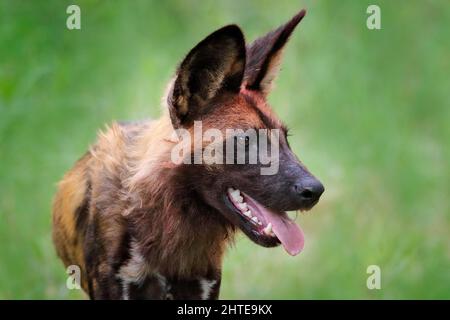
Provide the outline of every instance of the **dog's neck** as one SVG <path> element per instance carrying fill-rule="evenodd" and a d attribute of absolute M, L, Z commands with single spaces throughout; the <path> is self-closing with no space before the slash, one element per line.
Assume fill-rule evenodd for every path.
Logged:
<path fill-rule="evenodd" d="M 230 224 L 219 212 L 207 205 L 197 193 L 189 186 L 187 181 L 179 176 L 183 174 L 176 165 L 170 163 L 170 148 L 173 144 L 168 138 L 173 130 L 168 127 L 165 118 L 156 124 L 156 130 L 164 130 L 164 134 L 160 133 L 159 137 L 164 137 L 160 143 L 165 144 L 165 148 L 159 148 L 158 155 L 150 152 L 143 147 L 153 144 L 143 139 L 154 139 L 155 133 L 148 135 L 144 133 L 136 144 L 134 154 L 140 156 L 132 162 L 137 167 L 130 169 L 134 175 L 129 179 L 129 191 L 133 209 L 128 217 L 133 229 L 133 236 L 137 246 L 151 269 L 167 276 L 182 277 L 186 278 L 203 276 L 220 271 L 223 254 L 229 242 L 233 240 L 234 229 Z"/>

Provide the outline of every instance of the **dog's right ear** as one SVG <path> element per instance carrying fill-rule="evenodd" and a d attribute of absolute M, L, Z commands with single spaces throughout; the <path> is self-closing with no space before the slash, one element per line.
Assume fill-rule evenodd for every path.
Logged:
<path fill-rule="evenodd" d="M 247 61 L 245 75 L 245 85 L 247 89 L 260 92 L 265 96 L 270 92 L 275 78 L 279 70 L 281 61 L 282 52 L 290 36 L 296 27 L 306 14 L 306 10 L 301 10 L 285 24 L 263 36 L 259 38 L 249 45 L 247 51 Z"/>
<path fill-rule="evenodd" d="M 246 49 L 244 37 L 239 27 L 235 25 L 229 25 L 218 30 L 207 37 L 190 51 L 179 67 L 173 84 L 168 96 L 168 102 L 170 117 L 175 128 L 187 126 L 206 112 L 206 107 L 209 101 L 218 95 L 227 92 L 239 93 L 245 70 Z"/>

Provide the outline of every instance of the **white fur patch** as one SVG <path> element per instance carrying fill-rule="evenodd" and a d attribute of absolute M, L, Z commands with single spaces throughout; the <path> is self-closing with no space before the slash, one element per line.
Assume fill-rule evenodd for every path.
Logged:
<path fill-rule="evenodd" d="M 201 297 L 202 300 L 206 300 L 209 299 L 212 289 L 217 282 L 216 280 L 199 279 L 199 283 L 202 290 Z"/>
<path fill-rule="evenodd" d="M 117 276 L 122 282 L 123 288 L 123 293 L 122 297 L 125 301 L 129 299 L 129 283 L 139 283 L 145 280 L 149 273 L 148 268 L 143 256 L 139 253 L 136 244 L 132 241 L 131 248 L 131 258 L 129 262 L 121 267 Z"/>

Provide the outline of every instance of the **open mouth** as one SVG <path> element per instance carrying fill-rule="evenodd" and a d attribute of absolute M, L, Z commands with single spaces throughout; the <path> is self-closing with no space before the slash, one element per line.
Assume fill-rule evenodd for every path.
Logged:
<path fill-rule="evenodd" d="M 304 236 L 302 231 L 298 225 L 284 212 L 276 212 L 265 207 L 249 196 L 237 189 L 232 188 L 228 188 L 227 193 L 228 199 L 236 210 L 234 210 L 245 222 L 246 227 L 250 228 L 251 232 L 256 238 L 259 243 L 267 244 L 267 246 L 272 246 L 281 243 L 287 252 L 291 255 L 296 255 L 303 250 L 304 244 Z"/>

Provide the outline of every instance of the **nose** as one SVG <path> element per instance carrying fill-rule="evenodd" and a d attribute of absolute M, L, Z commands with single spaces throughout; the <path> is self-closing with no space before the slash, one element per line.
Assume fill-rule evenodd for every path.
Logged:
<path fill-rule="evenodd" d="M 316 179 L 312 178 L 308 178 L 306 179 L 301 180 L 303 181 L 297 183 L 294 185 L 294 189 L 297 194 L 301 199 L 302 200 L 312 202 L 317 201 L 320 197 L 324 191 L 324 187 L 321 182 Z"/>

